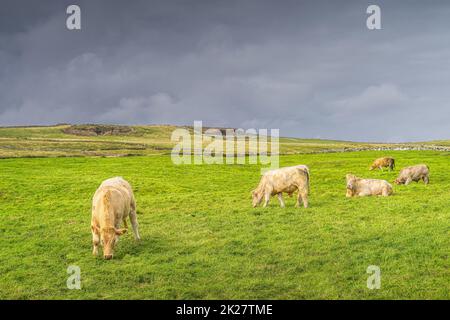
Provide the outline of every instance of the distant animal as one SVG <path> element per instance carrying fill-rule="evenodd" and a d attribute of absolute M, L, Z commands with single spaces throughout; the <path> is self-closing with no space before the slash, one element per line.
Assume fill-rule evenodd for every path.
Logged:
<path fill-rule="evenodd" d="M 129 183 L 121 177 L 115 177 L 104 181 L 95 192 L 92 203 L 92 209 L 91 228 L 93 240 L 93 254 L 98 256 L 98 247 L 101 242 L 103 249 L 103 255 L 105 259 L 112 259 L 114 252 L 114 248 L 120 236 L 124 234 L 127 230 L 127 225 L 126 220 L 128 216 L 131 222 L 134 234 L 136 240 L 140 240 L 136 210 L 136 204 L 133 192 Z M 124 222 L 124 228 L 120 228 L 121 222 Z"/>
<path fill-rule="evenodd" d="M 347 186 L 347 190 L 346 197 L 361 196 L 370 196 L 375 195 L 388 196 L 393 194 L 393 190 L 391 184 L 384 180 L 374 179 L 367 179 L 359 178 L 351 174 L 346 175 Z"/>
<path fill-rule="evenodd" d="M 388 170 L 393 170 L 395 167 L 395 159 L 390 157 L 383 157 L 375 160 L 370 167 L 370 170 L 379 169 L 383 170 L 383 168 L 387 167 L 390 169 Z"/>
<path fill-rule="evenodd" d="M 410 166 L 402 169 L 399 174 L 399 175 L 394 181 L 394 183 L 398 184 L 403 184 L 407 185 L 411 182 L 413 181 L 417 182 L 421 180 L 423 180 L 425 184 L 429 184 L 429 168 L 427 165 L 423 164 L 419 164 L 419 165 Z"/>
<path fill-rule="evenodd" d="M 283 192 L 288 193 L 290 197 L 294 192 L 298 191 L 296 206 L 297 208 L 303 201 L 303 205 L 306 209 L 308 206 L 309 182 L 310 179 L 309 168 L 304 165 L 298 165 L 296 166 L 288 167 L 267 171 L 262 177 L 256 189 L 252 191 L 253 208 L 260 204 L 264 197 L 264 202 L 263 207 L 266 207 L 270 200 L 271 196 L 277 195 L 280 203 L 281 207 L 286 207 L 282 195 Z"/>

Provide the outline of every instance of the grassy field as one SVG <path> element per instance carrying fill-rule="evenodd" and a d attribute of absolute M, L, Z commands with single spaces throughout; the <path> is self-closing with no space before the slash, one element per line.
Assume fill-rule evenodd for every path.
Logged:
<path fill-rule="evenodd" d="M 294 208 L 294 198 L 286 198 L 286 208 L 281 209 L 275 197 L 267 208 L 251 208 L 250 190 L 258 184 L 260 167 L 253 165 L 173 165 L 169 156 L 124 157 L 116 158 L 89 157 L 79 158 L 21 158 L 0 160 L 0 299 L 7 299 L 239 299 L 450 299 L 450 283 L 449 252 L 450 153 L 427 151 L 364 151 L 343 153 L 286 155 L 280 157 L 280 165 L 308 164 L 311 170 L 310 209 Z M 142 241 L 136 244 L 130 232 L 122 237 L 113 260 L 109 261 L 91 256 L 90 212 L 91 198 L 102 179 L 119 175 L 131 182 L 135 190 Z M 345 198 L 345 174 L 350 172 L 361 176 L 393 180 L 401 167 L 418 163 L 428 163 L 431 173 L 429 186 L 422 183 L 394 187 L 395 194 L 388 198 Z M 390 154 L 396 158 L 397 169 L 393 172 L 367 171 L 373 158 Z M 67 268 L 70 264 L 81 267 L 82 290 L 70 290 L 66 288 Z M 381 290 L 369 290 L 366 286 L 368 265 L 378 265 L 381 269 Z M 60 133 L 51 130 L 46 139 L 61 139 Z M 20 140 L 14 131 L 8 139 L 3 131 L 4 139 Z M 144 143 L 136 135 L 131 143 Z M 25 143 L 31 139 L 27 133 L 22 139 Z M 106 141 L 115 137 L 102 137 Z M 43 139 L 41 132 L 36 139 Z"/>

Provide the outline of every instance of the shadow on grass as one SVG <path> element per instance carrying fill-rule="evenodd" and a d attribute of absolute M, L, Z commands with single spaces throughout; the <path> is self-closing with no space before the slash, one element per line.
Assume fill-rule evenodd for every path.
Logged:
<path fill-rule="evenodd" d="M 168 245 L 168 241 L 160 237 L 143 237 L 138 242 L 132 238 L 122 238 L 119 243 L 116 249 L 116 254 L 113 259 L 122 259 L 126 256 L 133 256 L 138 257 L 142 255 L 153 254 L 157 255 L 171 250 L 172 248 Z"/>

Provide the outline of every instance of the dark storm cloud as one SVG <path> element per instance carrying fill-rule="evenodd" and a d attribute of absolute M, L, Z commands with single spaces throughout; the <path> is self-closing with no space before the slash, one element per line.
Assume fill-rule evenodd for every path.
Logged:
<path fill-rule="evenodd" d="M 3 1 L 0 13 L 0 125 L 100 122 L 130 124 L 160 123 L 191 124 L 195 120 L 203 120 L 207 126 L 227 126 L 249 128 L 280 128 L 280 135 L 378 141 L 420 140 L 448 138 L 450 83 L 450 5 L 443 1 L 424 3 L 420 1 L 378 1 L 382 11 L 382 30 L 370 31 L 365 26 L 367 6 L 374 2 L 366 1 L 196 1 Z M 82 8 L 82 31 L 69 31 L 65 28 L 66 6 L 76 3 Z"/>

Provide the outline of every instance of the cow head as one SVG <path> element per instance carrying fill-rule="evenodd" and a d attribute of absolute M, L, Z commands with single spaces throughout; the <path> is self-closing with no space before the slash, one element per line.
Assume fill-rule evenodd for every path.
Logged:
<path fill-rule="evenodd" d="M 371 165 L 369 169 L 371 171 L 375 169 L 375 166 L 373 165 Z"/>
<path fill-rule="evenodd" d="M 397 177 L 394 181 L 395 184 L 399 185 L 403 183 L 402 179 L 398 178 Z"/>
<path fill-rule="evenodd" d="M 117 229 L 113 227 L 102 228 L 99 230 L 97 229 L 100 229 L 96 227 L 98 232 L 100 235 L 100 240 L 103 247 L 103 254 L 104 258 L 108 260 L 113 258 L 114 250 L 115 245 L 118 241 L 120 235 L 122 235 L 126 233 L 127 229 Z"/>
<path fill-rule="evenodd" d="M 252 204 L 254 208 L 261 203 L 262 199 L 262 192 L 258 192 L 257 190 L 253 190 L 252 193 Z"/>
<path fill-rule="evenodd" d="M 351 174 L 347 174 L 346 177 L 347 186 L 346 186 L 348 190 L 352 191 L 353 192 L 355 188 L 355 186 L 356 176 L 355 176 Z"/>

